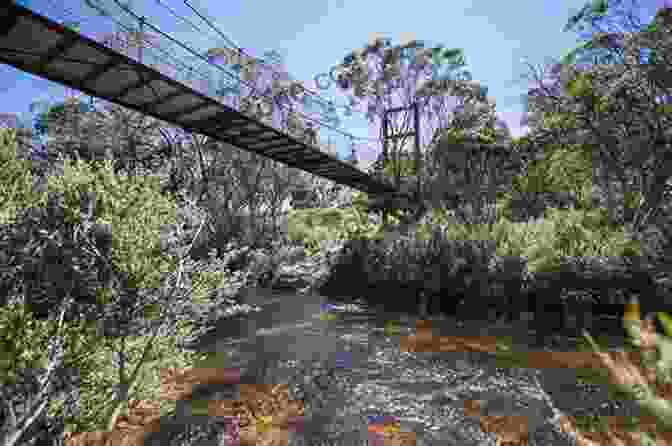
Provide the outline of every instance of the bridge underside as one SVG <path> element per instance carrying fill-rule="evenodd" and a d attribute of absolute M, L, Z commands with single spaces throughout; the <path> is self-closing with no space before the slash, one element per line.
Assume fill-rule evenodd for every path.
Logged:
<path fill-rule="evenodd" d="M 4 2 L 0 9 L 0 61 L 24 71 L 161 120 L 191 132 L 203 134 L 240 149 L 256 153 L 287 165 L 359 190 L 375 196 L 396 191 L 393 185 L 376 179 L 354 167 L 314 147 L 309 146 L 276 129 L 265 125 L 153 69 L 26 8 Z"/>

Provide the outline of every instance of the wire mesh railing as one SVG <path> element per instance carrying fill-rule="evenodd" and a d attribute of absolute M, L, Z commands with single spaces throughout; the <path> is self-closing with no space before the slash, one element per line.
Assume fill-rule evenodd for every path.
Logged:
<path fill-rule="evenodd" d="M 220 57 L 212 57 L 212 52 L 196 50 L 152 24 L 149 17 L 129 2 L 125 4 L 117 0 L 65 0 L 59 9 L 49 3 L 40 6 L 24 0 L 21 5 L 66 25 L 73 24 L 80 33 L 124 54 L 132 59 L 150 66 L 165 75 L 181 82 L 199 92 L 205 94 L 221 103 L 251 116 L 266 124 L 284 132 L 342 160 L 352 160 L 358 158 L 366 164 L 377 159 L 383 147 L 378 139 L 357 137 L 338 128 L 339 119 L 324 119 L 322 108 L 313 101 L 306 99 L 310 95 L 304 87 L 289 92 L 287 86 L 295 85 L 288 75 L 280 73 L 269 64 L 249 56 L 240 54 L 230 41 L 221 45 Z M 203 30 L 162 2 L 158 2 L 174 16 L 182 18 L 181 23 L 186 23 L 198 30 Z M 108 32 L 101 32 L 101 20 L 113 28 Z M 83 2 L 91 12 L 88 16 L 81 8 Z"/>

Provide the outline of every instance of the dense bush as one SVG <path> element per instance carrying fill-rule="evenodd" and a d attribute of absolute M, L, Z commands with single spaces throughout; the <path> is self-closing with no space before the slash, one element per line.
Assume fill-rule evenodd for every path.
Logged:
<path fill-rule="evenodd" d="M 158 399 L 158 370 L 162 367 L 184 367 L 192 361 L 188 353 L 176 353 L 176 339 L 190 333 L 191 286 L 196 300 L 203 298 L 204 289 L 221 283 L 221 276 L 211 272 L 189 271 L 187 285 L 166 297 L 161 287 L 174 276 L 176 263 L 168 253 L 182 251 L 181 236 L 174 237 L 169 227 L 175 225 L 175 204 L 158 192 L 158 184 L 149 177 L 117 177 L 111 171 L 110 166 L 66 161 L 62 174 L 48 177 L 49 192 L 42 198 L 31 193 L 25 165 L 12 159 L 12 144 L 0 147 L 1 158 L 14 170 L 2 170 L 8 179 L 17 178 L 17 183 L 3 183 L 3 194 L 10 199 L 3 202 L 2 214 L 11 217 L 1 226 L 2 262 L 2 289 L 8 293 L 0 311 L 0 337 L 3 343 L 3 386 L 24 367 L 45 368 L 47 355 L 46 342 L 54 339 L 54 321 L 49 317 L 67 313 L 61 334 L 65 355 L 64 366 L 77 371 L 80 411 L 76 414 L 67 411 L 73 405 L 60 399 L 50 400 L 49 415 L 63 417 L 70 431 L 107 430 L 109 418 L 119 401 L 119 392 L 126 392 L 129 397 Z M 139 373 L 121 376 L 119 369 L 123 364 Z M 74 298 L 76 305 L 62 306 L 68 295 Z M 160 336 L 145 336 L 161 329 Z"/>
<path fill-rule="evenodd" d="M 383 225 L 374 221 L 373 217 L 356 207 L 341 209 L 333 208 L 290 210 L 288 226 L 288 235 L 293 240 L 302 241 L 307 255 L 314 255 L 319 249 L 320 241 L 339 240 L 380 239 L 383 235 Z"/>
<path fill-rule="evenodd" d="M 0 210 L 0 224 L 6 224 L 12 222 L 16 215 L 17 210 L 23 207 L 44 204 L 44 197 L 36 197 L 31 193 L 32 185 L 32 176 L 30 170 L 30 160 L 18 159 L 16 150 L 15 131 L 0 130 L 0 202 L 3 206 Z"/>
<path fill-rule="evenodd" d="M 431 238 L 386 234 L 390 237 L 380 239 L 351 241 L 347 243 L 338 263 L 334 268 L 331 282 L 337 284 L 349 284 L 349 290 L 340 289 L 338 295 L 364 296 L 369 303 L 382 304 L 388 303 L 387 307 L 391 306 L 392 302 L 407 301 L 406 308 L 414 309 L 419 293 L 425 292 L 445 300 L 447 308 L 453 305 L 455 300 L 471 295 L 478 296 L 482 294 L 481 286 L 485 286 L 489 262 L 494 253 L 495 248 L 493 244 L 486 241 L 473 241 L 449 240 L 437 225 L 432 233 Z"/>
<path fill-rule="evenodd" d="M 525 222 L 515 223 L 503 218 L 491 225 L 476 225 L 450 224 L 445 226 L 448 239 L 457 240 L 489 240 L 496 244 L 498 255 L 526 258 L 530 271 L 549 270 L 557 266 L 559 259 L 564 256 L 575 257 L 585 256 L 596 257 L 639 255 L 638 242 L 630 240 L 623 231 L 608 224 L 605 213 L 600 209 L 587 211 L 571 209 L 562 210 L 551 208 L 546 210 L 544 218 Z M 419 234 L 425 234 L 432 227 L 428 225 L 419 230 Z"/>
<path fill-rule="evenodd" d="M 512 202 L 510 193 L 498 194 L 497 211 L 498 219 L 492 224 L 460 224 L 449 209 L 434 209 L 406 236 L 394 235 L 394 225 L 385 227 L 368 213 L 365 194 L 355 194 L 351 207 L 343 209 L 315 209 L 293 212 L 290 217 L 290 237 L 303 241 L 309 253 L 318 250 L 319 242 L 330 238 L 350 241 L 334 273 L 335 277 L 358 277 L 359 290 L 352 290 L 353 295 L 375 293 L 375 288 L 395 289 L 406 294 L 403 298 L 415 301 L 421 288 L 451 301 L 464 298 L 499 299 L 511 304 L 510 294 L 520 290 L 533 272 L 552 271 L 558 267 L 564 257 L 617 257 L 638 255 L 638 243 L 629 239 L 621 228 L 610 224 L 605 210 L 591 208 L 590 171 L 586 172 L 586 154 L 580 150 L 554 146 L 548 149 L 544 162 L 533 164 L 526 175 L 517 177 L 515 187 L 531 196 L 547 192 L 556 194 L 542 206 L 540 218 L 518 222 L 509 220 Z M 516 273 L 504 272 L 500 268 L 500 259 L 517 259 L 520 264 Z M 563 203 L 557 198 L 565 192 L 572 200 Z M 567 161 L 568 170 L 557 170 L 561 161 Z"/>
<path fill-rule="evenodd" d="M 405 236 L 393 236 L 389 231 L 358 243 L 348 243 L 349 248 L 334 271 L 334 282 L 338 282 L 338 277 L 348 277 L 350 283 L 360 283 L 359 290 L 351 290 L 351 295 L 368 295 L 373 302 L 377 293 L 383 300 L 394 294 L 396 299 L 405 299 L 415 303 L 421 290 L 442 300 L 442 311 L 454 311 L 454 306 L 458 301 L 487 303 L 505 311 L 510 319 L 518 318 L 520 311 L 545 311 L 538 306 L 532 305 L 534 273 L 559 272 L 566 258 L 629 258 L 639 255 L 638 242 L 629 239 L 622 228 L 610 224 L 604 209 L 560 209 L 547 207 L 540 219 L 515 223 L 501 216 L 493 225 L 458 224 L 448 210 L 433 210 L 415 230 Z M 555 296 L 560 309 L 560 293 L 546 293 L 545 296 Z M 594 277 L 606 274 L 603 270 Z M 585 281 L 579 287 L 586 287 Z M 377 289 L 386 291 L 376 293 Z"/>
<path fill-rule="evenodd" d="M 20 192 L 4 202 L 3 211 L 10 209 L 26 209 L 26 219 L 19 223 L 22 231 L 14 231 L 15 236 L 22 237 L 26 247 L 32 244 L 33 250 L 22 266 L 29 308 L 44 318 L 47 308 L 57 306 L 66 289 L 78 294 L 84 274 L 93 267 L 99 271 L 103 266 L 93 260 L 97 257 L 87 252 L 77 241 L 77 234 L 83 230 L 96 238 L 97 248 L 102 256 L 109 254 L 111 258 L 111 269 L 125 277 L 127 288 L 153 288 L 157 286 L 160 273 L 176 268 L 170 257 L 162 256 L 159 232 L 162 226 L 175 223 L 175 204 L 157 192 L 158 184 L 152 178 L 140 177 L 121 178 L 114 175 L 110 166 L 90 166 L 83 162 L 65 163 L 63 175 L 50 176 L 48 180 L 49 193 L 37 197 L 31 194 L 27 180 L 12 187 Z M 16 177 L 25 178 L 26 167 L 15 162 Z M 49 198 L 47 210 L 36 209 L 32 204 L 40 199 L 44 203 Z M 6 145 L 0 148 L 5 153 L 3 157 L 11 156 L 12 146 Z M 105 291 L 101 286 L 96 296 L 103 303 Z M 83 256 L 88 269 L 74 260 Z M 64 288 L 63 279 L 70 280 L 70 285 Z"/>

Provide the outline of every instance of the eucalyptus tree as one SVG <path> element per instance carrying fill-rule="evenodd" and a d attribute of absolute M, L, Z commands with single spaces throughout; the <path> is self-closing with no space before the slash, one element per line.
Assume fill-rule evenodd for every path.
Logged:
<path fill-rule="evenodd" d="M 440 119 L 445 116 L 438 113 L 447 107 L 444 101 L 433 101 L 432 93 L 437 89 L 448 90 L 450 82 L 448 78 L 440 80 L 432 76 L 444 58 L 452 66 L 448 67 L 454 71 L 464 66 L 463 50 L 455 49 L 450 50 L 439 47 L 425 50 L 424 43 L 415 41 L 403 46 L 392 47 L 388 39 L 377 39 L 360 49 L 354 50 L 344 57 L 343 62 L 335 67 L 337 87 L 345 93 L 349 93 L 350 107 L 355 108 L 360 107 L 360 102 L 364 103 L 361 108 L 365 109 L 367 119 L 371 125 L 376 124 L 382 139 L 384 111 L 399 107 L 405 107 L 400 113 L 401 119 L 390 120 L 387 133 L 396 135 L 413 131 L 414 127 L 412 106 L 417 103 L 421 113 L 422 124 L 429 125 L 431 114 Z M 410 134 L 394 141 L 390 151 L 391 158 L 395 158 L 412 140 Z M 470 79 L 470 74 L 465 70 L 459 74 L 466 79 Z M 447 120 L 439 123 L 438 127 L 447 127 Z"/>
<path fill-rule="evenodd" d="M 662 98 L 670 95 L 669 71 L 670 63 L 670 8 L 661 8 L 652 23 L 643 32 L 626 34 L 594 34 L 591 47 L 617 52 L 622 55 L 622 63 L 599 64 L 583 69 L 567 64 L 558 64 L 552 67 L 553 86 L 544 86 L 538 77 L 540 87 L 529 92 L 529 107 L 542 119 L 530 135 L 537 142 L 560 141 L 590 150 L 595 171 L 608 183 L 618 183 L 623 198 L 633 210 L 628 222 L 634 232 L 643 229 L 664 201 L 667 182 L 672 174 L 672 162 L 669 149 L 670 137 L 670 122 L 669 105 L 661 102 Z M 657 56 L 652 60 L 642 61 L 641 52 L 643 48 L 650 49 Z"/>
<path fill-rule="evenodd" d="M 421 174 L 423 198 L 430 198 L 436 208 L 445 205 L 452 186 L 447 179 L 454 174 L 445 170 L 444 158 L 452 156 L 444 144 L 439 143 L 449 130 L 467 137 L 478 135 L 487 129 L 494 130 L 498 137 L 507 137 L 506 126 L 495 117 L 495 102 L 487 96 L 487 89 L 473 80 L 470 72 L 464 69 L 465 63 L 462 49 L 448 49 L 441 45 L 426 49 L 424 42 L 413 41 L 403 45 L 392 46 L 388 39 L 378 39 L 362 48 L 349 53 L 335 69 L 337 86 L 349 95 L 351 106 L 364 108 L 370 125 L 379 132 L 383 140 L 383 123 L 387 109 L 403 108 L 396 116 L 401 119 L 389 118 L 387 133 L 401 136 L 390 141 L 389 153 L 392 161 L 392 175 L 399 176 L 405 168 L 405 175 Z M 414 160 L 408 153 L 404 164 L 404 151 L 413 141 L 409 132 L 414 132 L 413 105 L 418 107 L 420 135 L 420 160 Z M 422 163 L 417 170 L 415 165 L 417 161 Z"/>
<path fill-rule="evenodd" d="M 279 228 L 275 223 L 289 197 L 299 189 L 321 190 L 330 188 L 329 181 L 320 179 L 252 152 L 242 150 L 207 137 L 194 142 L 200 168 L 200 186 L 196 194 L 216 217 L 209 228 L 218 240 L 230 239 L 236 233 L 248 233 L 245 239 L 248 244 L 263 234 L 278 233 Z M 212 64 L 221 63 L 238 77 L 233 83 L 225 71 L 213 68 L 212 73 L 221 77 L 216 81 L 208 80 L 213 95 L 252 118 L 285 132 L 292 136 L 314 146 L 317 140 L 317 129 L 306 124 L 299 110 L 302 106 L 302 96 L 305 90 L 301 83 L 291 80 L 281 61 L 257 60 L 231 48 L 214 47 L 207 50 L 206 55 Z"/>
<path fill-rule="evenodd" d="M 574 48 L 567 52 L 561 60 L 561 64 L 578 63 L 583 65 L 616 63 L 621 62 L 624 54 L 617 48 L 595 47 L 592 42 L 593 34 L 602 34 L 623 35 L 642 31 L 654 25 L 652 21 L 648 24 L 643 23 L 637 13 L 642 13 L 642 8 L 638 0 L 590 0 L 579 11 L 571 16 L 562 31 L 576 31 L 582 41 Z"/>

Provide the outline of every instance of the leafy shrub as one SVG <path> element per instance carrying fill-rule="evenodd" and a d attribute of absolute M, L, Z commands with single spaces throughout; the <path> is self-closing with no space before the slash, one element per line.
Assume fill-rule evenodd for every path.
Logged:
<path fill-rule="evenodd" d="M 110 392 L 114 383 L 115 373 L 105 369 L 110 369 L 110 361 L 100 355 L 102 344 L 94 323 L 88 321 L 80 320 L 66 323 L 61 333 L 66 353 L 62 367 L 69 379 L 59 386 L 60 392 L 53 396 L 48 407 L 48 414 L 53 417 L 63 418 L 72 430 L 89 430 L 93 426 L 105 425 L 99 420 L 101 407 L 106 407 L 113 398 Z M 3 360 L 0 379 L 4 388 L 11 389 L 17 374 L 24 370 L 44 370 L 47 365 L 47 354 L 49 342 L 55 338 L 57 320 L 36 320 L 24 305 L 11 304 L 0 308 L 0 340 L 2 344 Z M 80 408 L 74 407 L 69 397 L 74 390 L 82 390 L 78 401 Z M 24 395 L 28 401 L 37 395 Z M 92 406 L 97 408 L 97 412 L 86 409 Z M 95 392 L 90 391 L 93 383 L 95 383 Z M 105 385 L 101 385 L 101 380 L 105 380 Z"/>
<path fill-rule="evenodd" d="M 548 270 L 556 267 L 560 258 L 564 256 L 572 257 L 589 256 L 595 257 L 628 256 L 639 255 L 638 242 L 629 240 L 622 229 L 609 225 L 606 214 L 603 209 L 592 210 L 558 209 L 551 208 L 546 210 L 545 218 L 523 222 L 514 223 L 504 218 L 500 219 L 492 225 L 473 225 L 451 224 L 446 226 L 447 237 L 454 240 L 488 240 L 496 243 L 498 255 L 526 258 L 531 271 Z"/>
<path fill-rule="evenodd" d="M 369 216 L 357 206 L 343 209 L 332 208 L 320 209 L 304 209 L 290 211 L 289 216 L 288 232 L 290 239 L 303 242 L 307 255 L 314 255 L 319 251 L 320 241 L 337 240 L 380 239 L 383 235 L 383 226 L 370 221 Z"/>
<path fill-rule="evenodd" d="M 202 271 L 196 270 L 191 274 L 192 288 L 191 286 L 192 300 L 195 303 L 201 303 L 205 302 L 210 291 L 220 287 L 224 284 L 225 272 L 216 269 L 213 271 Z"/>
<path fill-rule="evenodd" d="M 0 202 L 3 206 L 0 210 L 0 224 L 7 224 L 14 220 L 17 210 L 26 206 L 34 206 L 40 204 L 44 204 L 44 197 L 36 197 L 31 193 L 32 183 L 32 176 L 30 172 L 30 160 L 26 160 L 17 158 L 16 145 L 16 134 L 15 130 L 0 129 Z"/>
<path fill-rule="evenodd" d="M 131 176 L 121 177 L 113 174 L 111 162 L 106 161 L 103 166 L 95 167 L 78 160 L 74 165 L 66 163 L 64 176 L 49 177 L 49 188 L 64 194 L 65 202 L 64 222 L 69 223 L 81 223 L 79 214 L 81 193 L 94 192 L 96 196 L 96 217 L 110 224 L 114 234 L 112 252 L 113 265 L 119 270 L 129 274 L 130 286 L 140 288 L 152 288 L 157 287 L 161 271 L 174 270 L 175 265 L 171 258 L 161 255 L 158 233 L 164 224 L 175 224 L 175 203 L 160 193 L 158 179 L 154 177 Z"/>
<path fill-rule="evenodd" d="M 403 177 L 415 176 L 415 160 L 403 157 L 401 157 L 396 164 L 393 160 L 390 160 L 386 163 L 383 169 L 383 174 L 390 178 L 394 178 L 397 173 L 396 170 L 399 169 L 399 175 Z"/>
<path fill-rule="evenodd" d="M 15 370 L 34 368 L 40 368 L 46 365 L 46 355 L 48 342 L 56 332 L 57 321 L 49 320 L 35 320 L 25 306 L 21 304 L 10 304 L 0 308 L 0 348 L 3 354 L 0 363 L 0 380 L 3 386 L 10 386 L 15 384 Z M 89 343 L 95 336 L 95 326 L 85 321 L 78 321 L 68 325 L 64 333 L 65 344 L 71 353 L 66 359 L 64 366 L 84 374 L 97 368 L 99 364 L 95 363 L 90 357 Z"/>
<path fill-rule="evenodd" d="M 510 192 L 503 194 L 498 200 L 498 217 L 507 219 L 511 221 L 525 221 L 529 218 L 537 218 L 547 207 L 554 207 L 558 208 L 570 206 L 580 209 L 588 210 L 592 208 L 592 156 L 588 147 L 580 145 L 548 144 L 542 148 L 541 157 L 530 160 L 524 173 L 514 177 L 511 186 Z"/>
<path fill-rule="evenodd" d="M 176 338 L 189 335 L 190 319 L 169 320 L 187 308 L 179 296 L 190 297 L 187 286 L 168 300 L 158 292 L 163 281 L 174 273 L 175 261 L 164 253 L 168 248 L 179 251 L 179 237 L 172 240 L 160 239 L 159 232 L 175 223 L 175 205 L 169 198 L 161 196 L 157 182 L 150 178 L 114 176 L 109 165 L 64 162 L 63 175 L 53 175 L 48 178 L 49 193 L 38 197 L 30 192 L 26 165 L 13 160 L 10 145 L 0 146 L 0 159 L 13 170 L 2 170 L 8 179 L 18 179 L 15 184 L 8 182 L 2 212 L 10 221 L 2 226 L 2 251 L 8 261 L 2 271 L 3 289 L 16 294 L 26 291 L 26 306 L 17 307 L 15 296 L 5 302 L 0 312 L 0 338 L 3 342 L 3 379 L 8 380 L 16 367 L 46 366 L 46 341 L 53 337 L 53 320 L 37 318 L 30 310 L 41 299 L 49 308 L 58 309 L 68 293 L 75 297 L 95 297 L 94 309 L 100 324 L 78 318 L 79 310 L 64 323 L 65 364 L 79 373 L 80 410 L 78 414 L 67 413 L 69 404 L 53 399 L 49 406 L 49 415 L 64 416 L 70 431 L 106 430 L 111 410 L 118 406 L 118 392 L 126 385 L 142 384 L 129 389 L 129 397 L 158 399 L 158 369 L 168 366 L 182 367 L 190 363 L 190 355 L 175 353 Z M 217 281 L 212 274 L 194 274 L 196 294 Z M 121 387 L 119 369 L 124 361 L 130 368 L 137 367 L 138 375 L 128 377 Z M 154 338 L 146 336 L 153 320 L 168 328 Z M 106 325 L 108 321 L 116 323 L 114 327 Z M 25 288 L 15 286 L 22 281 Z M 46 203 L 46 207 L 32 205 Z"/>
<path fill-rule="evenodd" d="M 90 210 L 98 225 L 106 225 L 114 234 L 111 240 L 112 269 L 125 274 L 130 288 L 149 288 L 156 287 L 160 273 L 175 267 L 170 258 L 161 255 L 160 239 L 157 235 L 162 225 L 174 223 L 175 205 L 159 193 L 156 179 L 139 177 L 119 178 L 112 173 L 111 166 L 90 166 L 83 162 L 65 163 L 63 175 L 51 176 L 48 180 L 49 194 L 33 196 L 27 179 L 27 166 L 18 162 L 8 164 L 14 178 L 21 179 L 18 183 L 6 183 L 15 191 L 4 204 L 3 212 L 13 209 L 27 208 L 37 202 L 42 203 L 51 200 L 49 220 L 42 229 L 33 217 L 32 234 L 47 232 L 40 237 L 44 242 L 41 250 L 32 254 L 42 254 L 37 262 L 29 262 L 23 266 L 32 279 L 67 278 L 77 272 L 72 263 L 68 267 L 68 259 L 72 262 L 83 251 L 76 246 L 75 239 L 62 235 L 48 242 L 48 235 L 59 222 L 75 230 L 83 224 L 83 216 Z M 62 283 L 52 282 L 51 287 L 43 288 L 41 297 L 52 300 L 62 293 Z M 3 159 L 11 159 L 12 145 L 0 146 Z M 60 263 L 51 260 L 63 256 Z M 102 289 L 98 297 L 105 293 Z M 84 196 L 88 202 L 81 201 Z"/>
<path fill-rule="evenodd" d="M 59 334 L 65 348 L 69 353 L 56 371 L 56 376 L 51 381 L 53 387 L 49 390 L 41 379 L 45 373 L 48 359 L 47 354 L 57 333 L 57 322 L 52 320 L 35 320 L 23 304 L 12 304 L 0 307 L 0 385 L 3 390 L 4 404 L 23 407 L 26 412 L 35 404 L 41 402 L 38 398 L 42 392 L 51 392 L 51 407 L 60 406 L 62 414 L 68 417 L 80 416 L 76 392 L 81 376 L 97 372 L 99 365 L 90 354 L 91 342 L 95 342 L 95 326 L 89 322 L 81 321 L 68 323 Z M 28 444 L 26 436 L 37 440 L 38 444 L 46 444 L 41 441 L 61 435 L 63 426 L 61 417 L 53 417 L 43 411 L 25 433 L 22 441 Z M 5 428 L 11 432 L 13 428 L 9 418 L 5 418 Z"/>
<path fill-rule="evenodd" d="M 99 224 L 92 224 L 87 228 L 74 228 L 62 221 L 64 195 L 57 193 L 41 194 L 33 192 L 29 181 L 24 181 L 29 175 L 29 166 L 15 158 L 15 146 L 10 139 L 5 141 L 8 145 L 0 146 L 0 157 L 7 161 L 5 165 L 9 170 L 5 172 L 18 181 L 14 184 L 8 183 L 7 187 L 14 191 L 3 204 L 2 212 L 10 218 L 1 226 L 2 237 L 0 243 L 4 257 L 2 274 L 0 278 L 1 288 L 8 294 L 3 294 L 3 302 L 9 296 L 22 296 L 36 317 L 43 318 L 70 293 L 75 299 L 77 305 L 66 316 L 66 321 L 76 318 L 85 305 L 95 303 L 96 289 L 106 282 L 105 269 L 91 252 L 80 246 L 76 239 L 89 236 L 94 239 L 94 249 L 106 250 L 106 231 Z"/>
<path fill-rule="evenodd" d="M 495 248 L 491 242 L 477 241 L 450 240 L 439 227 L 435 227 L 429 238 L 419 238 L 411 236 L 400 236 L 395 239 L 385 239 L 362 242 L 351 246 L 353 252 L 349 252 L 340 261 L 360 270 L 359 282 L 364 289 L 371 287 L 397 289 L 395 299 L 408 299 L 414 302 L 420 289 L 433 294 L 440 294 L 448 299 L 459 294 L 466 294 L 476 286 L 473 280 L 476 277 L 482 278 L 487 269 Z M 397 296 L 402 288 L 408 286 L 413 295 Z M 353 272 L 348 272 L 348 278 L 352 282 Z"/>

